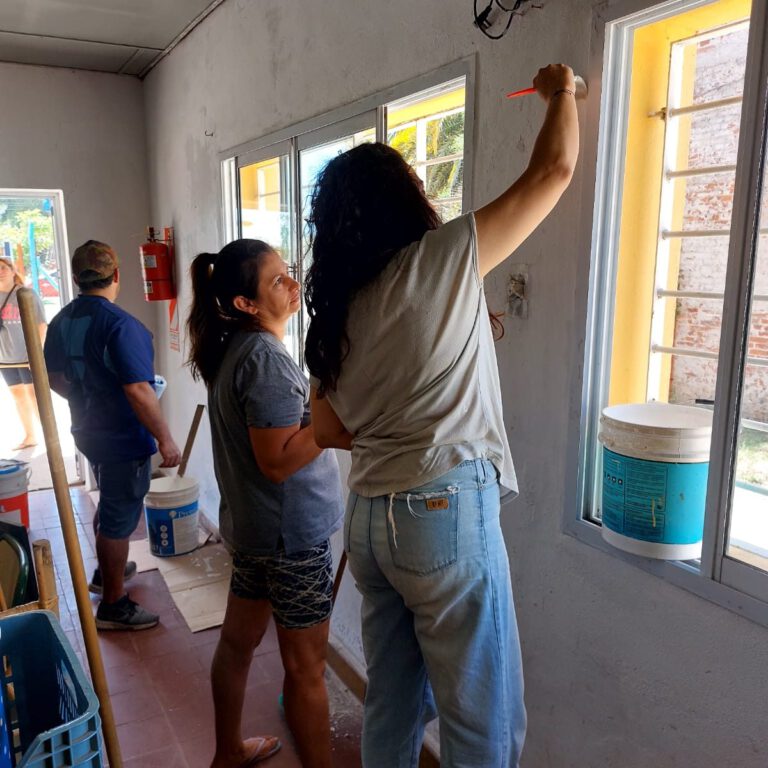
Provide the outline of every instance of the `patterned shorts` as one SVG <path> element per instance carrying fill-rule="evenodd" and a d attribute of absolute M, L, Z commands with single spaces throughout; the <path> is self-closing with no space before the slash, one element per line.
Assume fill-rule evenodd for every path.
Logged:
<path fill-rule="evenodd" d="M 235 551 L 233 555 L 233 569 L 230 588 L 233 594 L 244 599 L 266 599 L 270 601 L 276 623 L 287 629 L 307 628 L 323 622 L 330 617 L 332 606 L 332 556 L 330 542 L 327 541 L 308 550 L 288 554 L 283 549 L 266 556 L 257 556 Z"/>

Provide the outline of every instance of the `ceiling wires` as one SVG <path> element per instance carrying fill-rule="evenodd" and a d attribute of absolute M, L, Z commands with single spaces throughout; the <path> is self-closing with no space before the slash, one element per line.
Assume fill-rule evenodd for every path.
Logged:
<path fill-rule="evenodd" d="M 478 0 L 473 0 L 474 24 L 487 38 L 497 40 L 505 36 L 510 27 L 515 16 L 522 16 L 524 12 L 520 10 L 523 6 L 531 4 L 531 0 L 506 0 L 502 2 L 498 0 L 489 0 L 484 10 L 478 11 Z M 542 6 L 531 5 L 530 7 L 540 8 Z M 494 29 L 501 30 L 494 33 Z"/>

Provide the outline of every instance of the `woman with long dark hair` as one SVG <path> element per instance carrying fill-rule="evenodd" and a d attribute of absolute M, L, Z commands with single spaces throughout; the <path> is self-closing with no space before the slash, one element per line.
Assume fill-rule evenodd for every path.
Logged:
<path fill-rule="evenodd" d="M 395 150 L 380 144 L 361 145 L 332 160 L 322 172 L 312 200 L 313 262 L 307 280 L 307 305 L 311 317 L 305 355 L 312 378 L 312 410 L 318 444 L 351 449 L 350 495 L 345 523 L 345 551 L 362 597 L 363 641 L 368 673 L 362 744 L 364 768 L 416 766 L 426 720 L 434 716 L 430 682 L 440 720 L 441 764 L 444 768 L 517 766 L 525 734 L 522 669 L 507 554 L 499 522 L 499 485 L 518 490 L 503 421 L 498 373 L 482 279 L 510 255 L 550 211 L 570 181 L 579 148 L 573 72 L 561 64 L 541 69 L 533 83 L 549 106 L 526 172 L 490 205 L 441 225 L 416 175 Z"/>
<path fill-rule="evenodd" d="M 189 362 L 194 376 L 207 384 L 215 472 L 221 496 L 219 529 L 233 556 L 233 573 L 223 628 L 212 665 L 212 684 L 215 709 L 216 752 L 211 768 L 246 767 L 275 753 L 281 745 L 275 737 L 241 738 L 241 716 L 249 667 L 255 650 L 274 615 L 285 676 L 283 691 L 286 718 L 304 768 L 330 768 L 331 755 L 328 704 L 324 678 L 332 589 L 330 535 L 339 527 L 343 511 L 338 468 L 333 451 L 323 451 L 316 445 L 309 413 L 309 384 L 283 344 L 287 323 L 300 306 L 300 288 L 275 250 L 261 241 L 242 239 L 228 244 L 217 254 L 200 253 L 192 264 L 193 303 L 187 323 L 192 347 Z"/>

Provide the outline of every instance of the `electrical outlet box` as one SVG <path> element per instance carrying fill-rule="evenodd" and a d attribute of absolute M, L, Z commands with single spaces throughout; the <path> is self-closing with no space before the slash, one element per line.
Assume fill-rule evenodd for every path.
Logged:
<path fill-rule="evenodd" d="M 528 318 L 528 306 L 530 290 L 529 273 L 529 266 L 524 264 L 518 264 L 516 265 L 511 265 L 509 276 L 507 283 L 507 294 L 508 316 L 523 319 Z"/>

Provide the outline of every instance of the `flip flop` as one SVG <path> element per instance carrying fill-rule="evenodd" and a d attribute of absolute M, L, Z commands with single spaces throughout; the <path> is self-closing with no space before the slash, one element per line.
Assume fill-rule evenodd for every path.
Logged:
<path fill-rule="evenodd" d="M 35 447 L 39 444 L 36 442 L 23 442 L 12 448 L 13 451 L 20 451 Z"/>
<path fill-rule="evenodd" d="M 249 756 L 245 761 L 241 762 L 238 768 L 249 768 L 266 759 L 272 756 L 280 750 L 282 745 L 280 741 L 277 737 L 269 736 L 271 737 L 254 737 L 245 740 L 244 745 L 249 752 Z"/>

